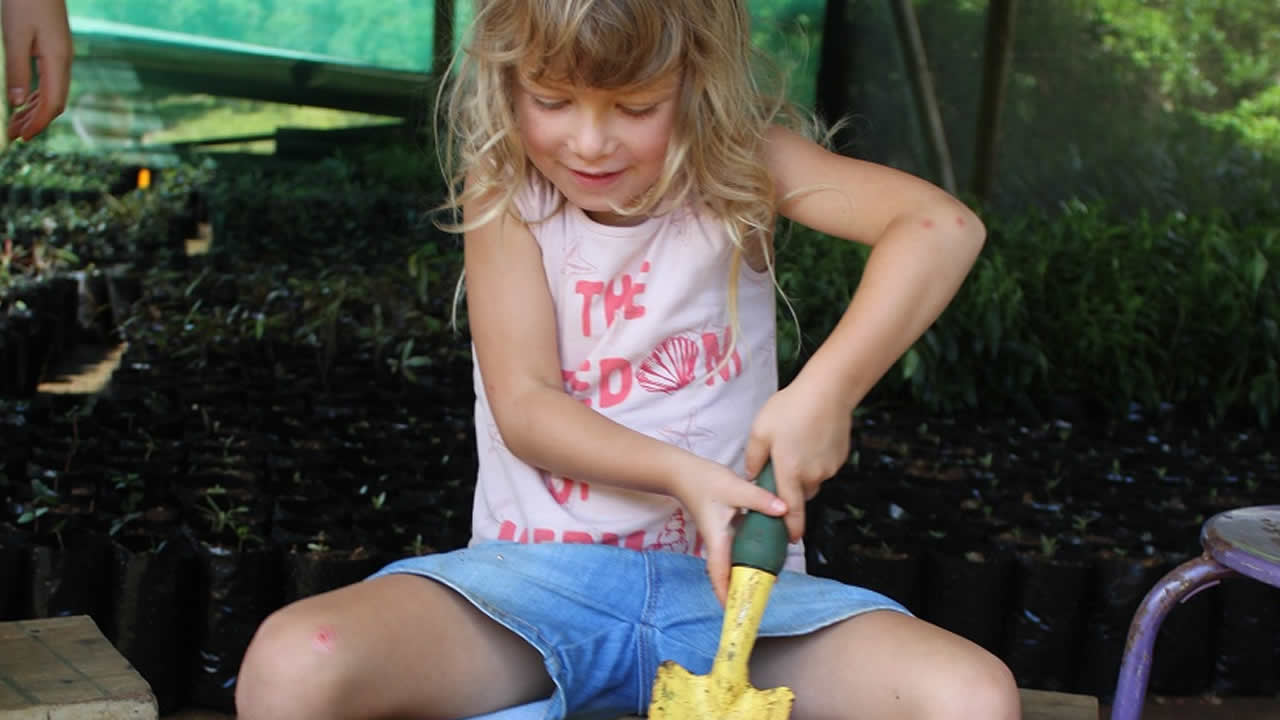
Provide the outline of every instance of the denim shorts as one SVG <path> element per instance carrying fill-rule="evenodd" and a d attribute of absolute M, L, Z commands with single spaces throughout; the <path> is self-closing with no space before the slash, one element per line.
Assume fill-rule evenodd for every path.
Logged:
<path fill-rule="evenodd" d="M 657 665 L 670 658 L 694 674 L 707 674 L 718 646 L 723 614 L 706 575 L 703 559 L 665 551 L 641 551 L 602 545 L 548 543 L 534 544 L 491 542 L 447 553 L 408 558 L 392 563 L 371 577 L 402 572 L 431 578 L 457 591 L 484 613 L 525 639 L 541 653 L 555 689 L 551 698 L 484 716 L 486 720 L 614 719 L 624 714 L 646 714 Z M 783 571 L 770 596 L 759 632 L 760 637 L 800 636 L 870 610 L 906 611 L 900 604 L 876 592 L 800 573 Z"/>

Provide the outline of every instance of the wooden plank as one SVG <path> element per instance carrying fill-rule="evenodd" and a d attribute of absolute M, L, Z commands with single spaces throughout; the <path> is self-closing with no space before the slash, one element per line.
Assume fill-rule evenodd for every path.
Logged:
<path fill-rule="evenodd" d="M 158 716 L 157 704 L 147 683 L 105 638 L 88 615 L 0 623 L 0 719 L 11 720 L 153 720 Z"/>
<path fill-rule="evenodd" d="M 1099 716 L 1097 698 L 1092 696 L 1030 689 L 1020 689 L 1023 711 L 1022 720 L 1096 720 Z"/>

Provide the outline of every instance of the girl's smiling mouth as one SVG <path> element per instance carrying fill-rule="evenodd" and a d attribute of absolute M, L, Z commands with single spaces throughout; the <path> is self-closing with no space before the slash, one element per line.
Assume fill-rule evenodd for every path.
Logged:
<path fill-rule="evenodd" d="M 583 186 L 596 188 L 605 186 L 620 178 L 624 171 L 598 172 L 590 172 L 582 171 L 570 168 L 570 172 L 577 182 Z"/>

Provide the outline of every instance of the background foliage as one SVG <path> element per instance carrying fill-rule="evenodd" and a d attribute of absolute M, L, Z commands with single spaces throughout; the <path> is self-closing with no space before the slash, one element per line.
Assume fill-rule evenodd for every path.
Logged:
<path fill-rule="evenodd" d="M 1280 217 L 1280 5 L 1270 0 L 1022 0 L 1017 7 L 1011 71 L 1003 110 L 995 191 L 981 211 L 991 232 L 987 247 L 954 305 L 876 391 L 884 398 L 908 396 L 938 409 L 998 405 L 1045 413 L 1060 403 L 1110 408 L 1130 402 L 1180 404 L 1218 419 L 1243 406 L 1267 422 L 1280 408 L 1274 376 L 1277 362 L 1276 230 Z M 157 4 L 134 0 L 70 0 L 71 13 L 344 57 L 391 67 L 424 69 L 429 60 L 432 10 L 427 0 L 201 0 Z M 852 0 L 825 32 L 846 47 L 851 63 L 838 112 L 851 119 L 840 150 L 928 177 L 934 173 L 911 92 L 898 31 L 887 0 Z M 951 152 L 962 187 L 973 173 L 987 0 L 914 0 Z M 782 246 L 780 278 L 799 315 L 799 334 L 784 310 L 779 319 L 785 378 L 834 324 L 860 274 L 865 251 L 797 230 Z M 827 4 L 823 0 L 750 0 L 758 45 L 770 52 L 800 104 L 811 106 Z M 179 102 L 194 128 L 220 127 L 253 113 L 217 111 L 228 102 Z M 459 32 L 465 30 L 468 2 L 459 3 Z"/>
<path fill-rule="evenodd" d="M 1069 199 L 1103 200 L 1117 212 L 1224 209 L 1250 213 L 1260 206 L 1274 206 L 1280 129 L 1274 112 L 1280 67 L 1280 5 L 1266 0 L 1027 0 L 1017 4 L 1012 63 L 1002 120 L 993 209 L 1018 213 L 1030 206 L 1050 209 Z M 933 172 L 922 143 L 892 16 L 885 2 L 853 2 L 841 34 L 850 44 L 854 68 L 844 110 L 853 115 L 853 130 L 844 137 L 846 151 L 928 176 Z M 979 0 L 918 0 L 916 4 L 949 144 L 962 186 L 973 173 L 987 2 Z"/>
<path fill-rule="evenodd" d="M 1280 5 L 1262 0 L 1025 0 L 1017 5 L 1012 61 L 999 138 L 995 192 L 981 210 L 989 230 L 988 244 L 956 302 L 875 391 L 882 400 L 908 396 L 942 412 L 967 407 L 1039 414 L 1063 411 L 1123 413 L 1129 403 L 1174 405 L 1198 418 L 1221 421 L 1237 409 L 1266 424 L 1280 408 L 1277 384 L 1277 228 L 1280 224 Z M 840 138 L 842 151 L 930 177 L 934 171 L 912 95 L 893 14 L 886 2 L 852 2 L 834 29 L 853 61 L 847 87 L 835 88 L 852 123 Z M 981 0 L 916 0 L 917 11 L 950 147 L 962 188 L 973 172 L 987 3 Z M 779 315 L 786 375 L 832 327 L 860 272 L 864 251 L 797 233 L 780 256 L 783 284 L 799 311 L 803 341 L 788 329 L 790 317 Z"/>

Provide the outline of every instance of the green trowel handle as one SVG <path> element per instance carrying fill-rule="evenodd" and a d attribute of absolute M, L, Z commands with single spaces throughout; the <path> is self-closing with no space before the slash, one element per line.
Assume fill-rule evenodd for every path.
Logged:
<path fill-rule="evenodd" d="M 755 511 L 748 511 L 737 529 L 732 547 L 731 561 L 734 566 L 748 566 L 776 575 L 781 571 L 787 555 L 788 533 L 782 518 L 769 516 Z M 755 481 L 759 486 L 776 494 L 776 482 L 771 464 L 767 462 Z"/>

